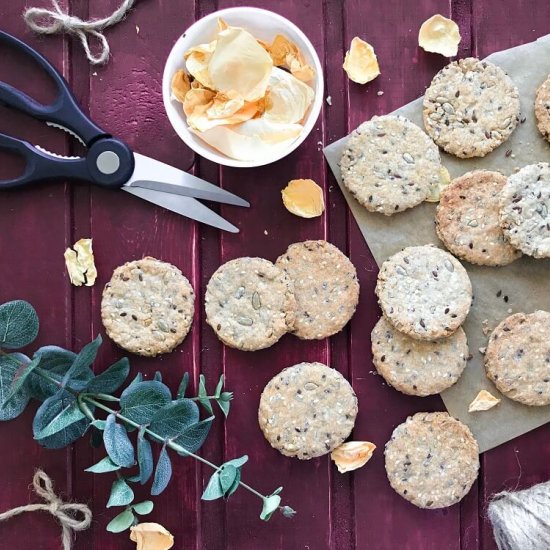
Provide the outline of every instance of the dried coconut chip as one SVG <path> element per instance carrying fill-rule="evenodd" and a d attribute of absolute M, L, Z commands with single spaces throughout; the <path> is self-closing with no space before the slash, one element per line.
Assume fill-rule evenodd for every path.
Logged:
<path fill-rule="evenodd" d="M 271 57 L 257 42 L 251 34 L 243 29 L 230 27 L 218 34 L 216 46 L 208 65 L 209 74 L 214 89 L 224 93 L 231 98 L 239 97 L 247 101 L 253 102 L 262 98 L 265 94 L 267 86 L 273 65 Z"/>
<path fill-rule="evenodd" d="M 191 48 L 184 53 L 184 58 L 186 62 L 187 71 L 201 84 L 207 88 L 212 88 L 214 87 L 209 70 L 209 65 L 217 45 L 217 41 L 215 40 L 207 44 L 202 44 Z"/>
<path fill-rule="evenodd" d="M 272 44 L 266 48 L 272 59 L 275 66 L 287 68 L 296 78 L 304 82 L 309 82 L 314 78 L 315 72 L 313 68 L 306 63 L 301 52 L 296 44 L 283 35 L 278 34 L 274 39 Z"/>
<path fill-rule="evenodd" d="M 425 21 L 420 28 L 418 38 L 419 46 L 426 51 L 440 54 L 446 57 L 452 57 L 457 55 L 459 45 L 461 38 L 458 25 L 450 19 L 446 18 L 439 14 L 436 14 Z"/>
<path fill-rule="evenodd" d="M 331 452 L 331 458 L 335 463 L 340 473 L 344 473 L 358 469 L 365 465 L 371 458 L 376 447 L 373 443 L 362 441 L 354 441 L 344 443 Z"/>
<path fill-rule="evenodd" d="M 364 84 L 376 78 L 380 73 L 380 71 L 376 55 L 372 46 L 358 37 L 353 37 L 350 48 L 346 53 L 343 67 L 351 80 L 360 84 Z"/>
<path fill-rule="evenodd" d="M 136 550 L 168 550 L 174 546 L 174 538 L 172 534 L 161 525 L 156 523 L 141 523 L 131 527 L 130 540 L 136 542 Z"/>
<path fill-rule="evenodd" d="M 64 255 L 66 266 L 71 282 L 74 286 L 81 286 L 84 284 L 87 286 L 93 286 L 97 277 L 97 270 L 95 266 L 92 245 L 92 239 L 81 239 L 74 244 L 72 248 L 66 249 Z"/>
<path fill-rule="evenodd" d="M 172 97 L 181 103 L 183 103 L 186 93 L 191 89 L 191 85 L 188 74 L 182 70 L 178 70 L 174 75 L 172 79 L 171 85 Z"/>
<path fill-rule="evenodd" d="M 481 390 L 476 397 L 470 404 L 468 410 L 469 413 L 473 412 L 484 411 L 488 410 L 497 405 L 501 402 L 501 399 L 495 398 L 492 394 L 485 390 Z"/>
<path fill-rule="evenodd" d="M 282 195 L 283 203 L 289 212 L 303 218 L 311 218 L 320 216 L 324 212 L 325 206 L 324 201 L 323 190 L 312 179 L 296 179 L 289 182 L 287 186 L 282 191 Z"/>
<path fill-rule="evenodd" d="M 271 121 L 292 124 L 301 122 L 305 115 L 314 98 L 314 93 L 311 87 L 302 82 L 284 70 L 274 67 L 269 82 L 265 100 L 265 106 L 264 117 Z"/>
<path fill-rule="evenodd" d="M 426 199 L 426 202 L 430 202 L 435 203 L 439 202 L 444 189 L 448 186 L 451 180 L 450 175 L 448 171 L 445 167 L 441 167 L 439 175 L 439 181 L 437 185 L 432 188 L 429 195 Z"/>

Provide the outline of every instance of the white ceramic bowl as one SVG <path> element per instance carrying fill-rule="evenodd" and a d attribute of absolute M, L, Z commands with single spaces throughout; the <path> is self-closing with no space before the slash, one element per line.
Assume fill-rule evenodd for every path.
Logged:
<path fill-rule="evenodd" d="M 286 156 L 296 149 L 305 139 L 314 127 L 321 110 L 324 90 L 322 68 L 317 54 L 312 44 L 302 31 L 287 19 L 270 11 L 249 7 L 237 7 L 221 10 L 210 14 L 196 22 L 177 40 L 169 55 L 164 69 L 162 86 L 163 100 L 168 117 L 175 131 L 186 144 L 199 155 L 224 166 L 241 167 L 254 167 L 272 163 Z M 295 43 L 303 54 L 307 63 L 314 68 L 316 75 L 314 80 L 311 84 L 315 92 L 315 96 L 304 122 L 304 128 L 300 135 L 286 148 L 282 150 L 278 149 L 272 158 L 263 158 L 258 161 L 243 161 L 233 159 L 212 148 L 189 130 L 181 104 L 171 98 L 171 80 L 177 70 L 184 68 L 184 52 L 194 45 L 211 41 L 216 33 L 218 17 L 224 19 L 229 25 L 243 27 L 258 38 L 271 43 L 276 34 L 283 34 Z"/>

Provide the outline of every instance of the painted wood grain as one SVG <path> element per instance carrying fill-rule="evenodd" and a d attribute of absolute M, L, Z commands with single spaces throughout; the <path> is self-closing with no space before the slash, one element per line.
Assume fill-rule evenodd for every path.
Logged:
<path fill-rule="evenodd" d="M 201 371 L 212 386 L 223 371 L 236 397 L 229 421 L 217 420 L 202 454 L 216 463 L 246 453 L 251 457 L 244 470 L 244 480 L 266 493 L 283 484 L 283 500 L 299 511 L 293 521 L 275 516 L 268 525 L 259 521 L 260 501 L 240 490 L 227 502 L 200 502 L 199 496 L 211 472 L 189 460 L 175 460 L 175 482 L 156 502 L 152 520 L 161 522 L 176 535 L 176 548 L 261 550 L 289 549 L 371 550 L 494 549 L 492 535 L 485 519 L 486 497 L 503 488 L 524 487 L 550 477 L 548 427 L 541 428 L 485 454 L 479 482 L 461 504 L 442 511 L 420 511 L 396 495 L 388 485 L 383 466 L 383 447 L 393 428 L 414 411 L 444 409 L 439 398 L 418 399 L 404 396 L 384 385 L 372 366 L 369 334 L 379 314 L 373 291 L 378 270 L 322 157 L 321 145 L 335 140 L 375 114 L 384 114 L 420 95 L 446 59 L 417 49 L 417 30 L 422 21 L 437 11 L 458 21 L 463 38 L 459 55 L 481 55 L 544 35 L 550 7 L 535 0 L 501 1 L 493 0 L 423 0 L 419 2 L 360 0 L 254 0 L 245 3 L 274 10 L 298 24 L 313 42 L 325 67 L 326 96 L 332 96 L 311 135 L 292 156 L 268 167 L 251 170 L 226 169 L 194 156 L 177 138 L 163 112 L 160 81 L 165 59 L 176 38 L 195 20 L 217 9 L 244 4 L 235 0 L 142 0 L 121 25 L 107 32 L 114 56 L 105 68 L 90 68 L 76 42 L 56 38 L 35 39 L 24 29 L 20 16 L 23 0 L 0 5 L 1 26 L 33 44 L 56 64 L 71 81 L 78 99 L 98 123 L 142 153 L 192 172 L 250 200 L 253 206 L 248 213 L 226 206 L 219 210 L 242 228 L 239 235 L 220 234 L 124 194 L 59 182 L 0 197 L 0 301 L 21 297 L 33 302 L 43 320 L 39 341 L 78 348 L 103 331 L 98 314 L 102 288 L 117 265 L 149 254 L 180 266 L 198 293 L 193 332 L 174 353 L 156 361 L 131 357 L 132 371 L 143 370 L 149 378 L 159 368 L 168 384 L 175 388 L 184 370 L 191 371 L 195 384 Z M 274 261 L 293 241 L 326 238 L 350 255 L 358 270 L 362 289 L 359 310 L 346 330 L 325 342 L 302 342 L 288 335 L 270 349 L 249 354 L 223 347 L 204 321 L 203 300 L 207 280 L 221 263 L 239 256 L 262 256 Z M 368 466 L 353 474 L 339 475 L 327 457 L 303 463 L 283 457 L 268 445 L 257 426 L 257 405 L 263 385 L 282 368 L 304 360 L 326 362 L 348 376 L 360 399 L 360 411 L 353 438 L 374 441 L 379 447 Z M 104 510 L 112 477 L 83 474 L 81 470 L 102 457 L 83 440 L 69 451 L 43 451 L 31 440 L 31 413 L 0 426 L 0 441 L 9 440 L 16 452 L 2 456 L 0 472 L 0 510 L 30 499 L 27 486 L 35 466 L 42 465 L 71 498 L 89 502 L 95 514 L 92 528 L 77 538 L 76 550 L 134 548 L 125 536 L 107 534 L 104 527 L 114 512 Z M 290 179 L 310 176 L 323 187 L 328 208 L 324 216 L 313 221 L 294 218 L 281 206 L 280 191 Z M 94 290 L 70 288 L 64 269 L 62 253 L 66 245 L 83 236 L 93 236 L 100 277 Z M 57 548 L 58 528 L 50 518 L 38 516 L 17 519 L 0 529 L 2 540 L 22 550 Z M 350 83 L 341 69 L 344 51 L 355 34 L 374 44 L 383 74 L 365 87 Z M 79 151 L 64 135 L 0 110 L 0 130 L 23 136 L 63 153 Z M 113 0 L 70 0 L 71 11 L 82 17 L 101 17 L 113 9 Z M 24 75 L 16 58 L 4 57 L 0 63 L 0 78 L 23 86 Z M 107 339 L 96 366 L 99 371 L 124 354 Z M 0 178 L 13 167 L 0 157 Z M 30 82 L 38 93 L 44 90 L 34 75 Z"/>

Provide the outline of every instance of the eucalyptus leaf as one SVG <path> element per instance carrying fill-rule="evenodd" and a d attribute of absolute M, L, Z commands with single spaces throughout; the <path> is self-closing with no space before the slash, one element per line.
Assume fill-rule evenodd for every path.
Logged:
<path fill-rule="evenodd" d="M 125 510 L 110 521 L 106 528 L 110 532 L 115 533 L 119 533 L 125 531 L 133 525 L 135 517 L 131 510 Z"/>
<path fill-rule="evenodd" d="M 35 368 L 37 368 L 40 362 L 40 358 L 35 358 L 29 363 L 20 363 L 20 366 L 16 370 L 9 388 L 4 396 L 2 403 L 2 408 L 6 408 L 12 400 L 19 400 L 18 394 L 19 394 L 23 391 L 29 393 L 28 385 L 24 388 L 27 380 Z"/>
<path fill-rule="evenodd" d="M 107 456 L 97 463 L 84 470 L 87 472 L 96 473 L 106 473 L 115 471 L 120 470 L 120 466 L 116 464 Z"/>
<path fill-rule="evenodd" d="M 103 444 L 103 435 L 101 431 L 96 428 L 92 425 L 91 433 L 90 438 L 90 444 L 92 448 L 96 448 L 96 449 L 102 446 Z"/>
<path fill-rule="evenodd" d="M 56 414 L 51 419 L 48 424 L 41 429 L 41 430 L 34 434 L 34 438 L 38 440 L 44 439 L 58 433 L 59 432 L 80 421 L 86 417 L 79 407 L 77 401 L 72 402 L 67 404 Z"/>
<path fill-rule="evenodd" d="M 227 418 L 229 414 L 230 406 L 230 401 L 225 401 L 217 400 L 217 402 L 225 417 Z"/>
<path fill-rule="evenodd" d="M 143 486 L 148 481 L 153 473 L 154 466 L 152 450 L 150 442 L 146 438 L 144 432 L 144 428 L 141 428 L 138 434 L 137 443 L 137 448 L 138 462 L 140 474 L 140 482 Z"/>
<path fill-rule="evenodd" d="M 202 446 L 208 435 L 214 417 L 210 417 L 199 422 L 189 427 L 174 440 L 174 443 L 178 444 L 189 452 L 194 453 Z M 185 453 L 179 453 L 184 456 L 185 456 Z"/>
<path fill-rule="evenodd" d="M 241 468 L 248 460 L 248 455 L 243 455 L 242 457 L 230 460 L 230 461 L 225 462 L 223 466 L 230 465 L 232 465 L 237 468 Z"/>
<path fill-rule="evenodd" d="M 182 400 L 185 396 L 189 381 L 189 373 L 185 372 L 180 383 L 177 393 L 177 398 Z"/>
<path fill-rule="evenodd" d="M 138 372 L 138 373 L 134 379 L 132 381 L 128 387 L 129 388 L 138 383 L 143 381 L 143 376 L 141 372 Z"/>
<path fill-rule="evenodd" d="M 260 519 L 267 522 L 278 508 L 281 500 L 280 496 L 274 494 L 267 497 L 263 497 L 263 507 L 260 515 Z"/>
<path fill-rule="evenodd" d="M 21 300 L 16 300 L 0 305 L 0 348 L 13 349 L 21 348 L 33 342 L 38 334 L 39 326 L 39 321 L 35 310 L 32 305 L 25 301 Z"/>
<path fill-rule="evenodd" d="M 145 381 L 134 384 L 125 389 L 121 396 L 120 404 L 122 409 L 122 415 L 141 425 L 150 423 L 157 410 L 161 408 L 171 401 L 171 393 L 167 386 L 160 382 L 156 381 Z"/>
<path fill-rule="evenodd" d="M 10 402 L 5 405 L 6 400 L 16 372 L 18 369 L 18 362 L 25 363 L 30 363 L 30 359 L 22 354 L 14 353 L 7 356 L 0 356 L 0 421 L 5 421 L 13 419 L 19 416 L 25 409 L 30 399 L 30 394 L 25 386 L 11 398 Z"/>
<path fill-rule="evenodd" d="M 134 512 L 140 515 L 146 515 L 152 512 L 153 508 L 154 508 L 154 504 L 152 501 L 148 500 L 133 505 L 132 508 Z"/>
<path fill-rule="evenodd" d="M 230 464 L 223 464 L 219 470 L 219 481 L 221 489 L 224 495 L 226 494 L 233 485 L 237 475 L 238 469 L 234 465 Z"/>
<path fill-rule="evenodd" d="M 203 500 L 209 501 L 218 499 L 223 497 L 224 493 L 222 489 L 220 483 L 219 472 L 217 469 L 212 475 L 201 497 L 202 501 Z"/>
<path fill-rule="evenodd" d="M 163 446 L 157 464 L 155 471 L 155 474 L 151 490 L 151 494 L 155 496 L 160 494 L 165 490 L 169 483 L 172 476 L 172 464 L 166 446 Z"/>
<path fill-rule="evenodd" d="M 210 401 L 207 396 L 208 396 L 205 383 L 205 378 L 202 373 L 199 378 L 199 384 L 198 393 L 199 401 L 204 408 L 208 411 L 210 415 L 213 415 L 213 410 Z"/>
<path fill-rule="evenodd" d="M 114 414 L 110 414 L 107 419 L 103 436 L 104 444 L 107 452 L 112 461 L 116 464 L 123 467 L 131 467 L 134 463 L 134 449 L 132 444 L 124 427 L 116 423 L 116 419 Z"/>
<path fill-rule="evenodd" d="M 97 338 L 82 348 L 80 352 L 75 357 L 70 367 L 64 375 L 62 383 L 65 386 L 71 381 L 78 379 L 85 372 L 88 370 L 95 360 L 99 349 L 102 343 L 102 338 L 99 334 Z"/>
<path fill-rule="evenodd" d="M 223 373 L 220 377 L 220 378 L 216 387 L 215 392 L 214 394 L 216 398 L 218 398 L 222 395 L 221 394 L 224 384 L 224 377 Z"/>
<path fill-rule="evenodd" d="M 296 515 L 296 511 L 291 508 L 292 507 L 287 506 L 283 506 L 281 509 L 281 511 L 284 517 L 287 518 L 292 518 Z"/>
<path fill-rule="evenodd" d="M 55 346 L 46 346 L 37 350 L 33 357 L 40 357 L 40 368 L 48 372 L 49 376 L 57 381 L 57 384 L 37 374 L 33 373 L 29 380 L 30 389 L 32 396 L 39 400 L 43 401 L 58 392 L 64 377 L 76 358 L 76 354 L 68 350 Z M 72 379 L 69 387 L 77 391 L 83 390 L 94 375 L 90 368 L 82 370 L 79 376 Z"/>
<path fill-rule="evenodd" d="M 219 399 L 222 401 L 227 402 L 231 401 L 233 398 L 233 392 L 222 392 Z"/>
<path fill-rule="evenodd" d="M 241 470 L 238 468 L 236 472 L 236 475 L 232 485 L 226 492 L 225 494 L 225 498 L 229 498 L 238 488 L 240 483 L 241 477 Z"/>
<path fill-rule="evenodd" d="M 104 431 L 106 426 L 106 422 L 105 420 L 101 420 L 97 419 L 92 422 L 92 425 L 96 428 L 101 431 Z"/>
<path fill-rule="evenodd" d="M 62 389 L 52 396 L 44 401 L 38 409 L 33 420 L 33 432 L 35 436 L 47 427 L 66 407 L 71 406 L 75 403 L 75 397 L 67 391 Z M 68 446 L 83 436 L 90 424 L 89 419 L 85 417 L 67 426 L 50 436 L 38 439 L 36 439 L 41 446 L 51 449 L 56 449 Z"/>
<path fill-rule="evenodd" d="M 100 393 L 109 394 L 118 390 L 124 383 L 129 375 L 130 367 L 129 362 L 127 358 L 122 358 L 100 374 L 94 377 L 87 385 L 86 391 L 90 393 Z"/>
<path fill-rule="evenodd" d="M 118 479 L 114 481 L 112 486 L 110 496 L 106 507 L 125 506 L 129 504 L 133 501 L 134 497 L 134 492 L 124 479 Z"/>
<path fill-rule="evenodd" d="M 164 438 L 174 438 L 181 434 L 192 425 L 197 423 L 199 419 L 199 410 L 196 404 L 192 401 L 188 399 L 180 399 L 167 404 L 158 410 L 153 417 L 150 426 L 150 430 Z"/>
<path fill-rule="evenodd" d="M 155 381 L 162 382 L 162 375 L 160 371 L 156 371 L 153 380 Z"/>

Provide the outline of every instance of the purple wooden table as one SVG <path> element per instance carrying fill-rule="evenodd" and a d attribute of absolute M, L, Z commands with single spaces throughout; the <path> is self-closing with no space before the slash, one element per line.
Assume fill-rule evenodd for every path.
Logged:
<path fill-rule="evenodd" d="M 415 411 L 444 409 L 440 398 L 409 398 L 385 386 L 372 372 L 369 334 L 379 314 L 373 292 L 377 268 L 323 159 L 319 142 L 330 143 L 375 114 L 384 114 L 419 96 L 446 59 L 418 49 L 417 32 L 422 21 L 437 12 L 455 19 L 463 36 L 459 54 L 480 56 L 531 40 L 549 32 L 550 3 L 536 0 L 302 0 L 260 0 L 248 3 L 277 11 L 304 28 L 324 62 L 327 94 L 332 96 L 312 134 L 294 154 L 273 166 L 251 170 L 221 168 L 191 153 L 173 133 L 162 108 L 160 81 L 164 62 L 175 39 L 195 20 L 219 8 L 242 4 L 232 0 L 141 0 L 127 20 L 108 33 L 114 57 L 105 68 L 90 68 L 76 42 L 58 37 L 37 39 L 25 27 L 20 16 L 25 4 L 48 5 L 47 0 L 13 0 L 0 5 L 0 27 L 24 39 L 48 56 L 70 81 L 80 102 L 97 122 L 141 152 L 189 171 L 251 200 L 251 211 L 221 210 L 241 228 L 240 235 L 221 234 L 121 193 L 58 182 L 19 192 L 6 192 L 0 198 L 0 302 L 22 297 L 34 304 L 42 320 L 39 344 L 55 344 L 78 349 L 102 331 L 99 308 L 102 288 L 117 265 L 148 254 L 178 265 L 190 279 L 199 297 L 194 329 L 177 351 L 160 359 L 131 358 L 132 369 L 151 374 L 158 368 L 173 388 L 187 369 L 195 382 L 202 371 L 212 385 L 222 371 L 236 396 L 228 422 L 218 419 L 202 453 L 216 463 L 248 452 L 251 459 L 244 469 L 244 479 L 265 493 L 284 484 L 284 501 L 299 512 L 292 521 L 276 516 L 267 525 L 259 520 L 259 500 L 240 490 L 227 502 L 200 502 L 201 489 L 211 472 L 190 460 L 175 460 L 175 481 L 157 500 L 151 520 L 164 524 L 176 537 L 176 548 L 261 550 L 282 549 L 464 550 L 496 548 L 486 518 L 486 498 L 503 488 L 525 487 L 550 478 L 550 426 L 543 427 L 483 455 L 479 481 L 461 504 L 439 511 L 419 510 L 395 494 L 388 484 L 383 467 L 383 448 L 394 427 Z M 288 336 L 270 350 L 248 354 L 223 347 L 205 323 L 202 302 L 206 281 L 221 263 L 239 256 L 263 256 L 273 260 L 292 242 L 323 237 L 347 252 L 358 269 L 362 294 L 357 314 L 344 332 L 324 342 L 302 342 Z M 374 441 L 379 447 L 369 465 L 353 474 L 340 475 L 326 457 L 306 462 L 285 458 L 268 446 L 256 424 L 258 397 L 265 383 L 282 368 L 303 360 L 322 361 L 337 368 L 352 381 L 361 406 L 353 438 Z M 125 535 L 110 535 L 104 529 L 114 510 L 104 511 L 112 478 L 81 472 L 102 456 L 83 440 L 67 451 L 44 450 L 32 441 L 31 410 L 15 421 L 0 424 L 0 441 L 5 449 L 0 460 L 0 510 L 26 503 L 31 496 L 28 487 L 34 468 L 41 465 L 70 498 L 89 503 L 95 514 L 92 528 L 78 537 L 76 549 L 133 549 Z M 0 548 L 26 550 L 58 548 L 59 529 L 48 515 L 35 515 L 17 518 L 0 527 Z M 324 217 L 306 221 L 292 216 L 281 206 L 280 189 L 292 178 L 312 178 L 325 188 L 327 211 Z M 80 237 L 93 237 L 100 280 L 93 289 L 71 287 L 64 269 L 63 250 Z M 350 83 L 341 68 L 343 53 L 355 34 L 367 39 L 376 49 L 383 75 L 365 87 Z M 0 109 L 0 129 L 42 144 L 60 153 L 70 154 L 74 147 L 64 134 Z M 0 52 L 0 78 L 24 87 L 41 100 L 49 92 L 39 79 L 20 69 L 20 60 Z M 119 0 L 64 0 L 71 12 L 83 18 L 103 16 L 112 11 Z M 100 370 L 123 354 L 108 339 L 95 366 Z M 6 177 L 14 166 L 0 156 L 0 177 Z"/>

